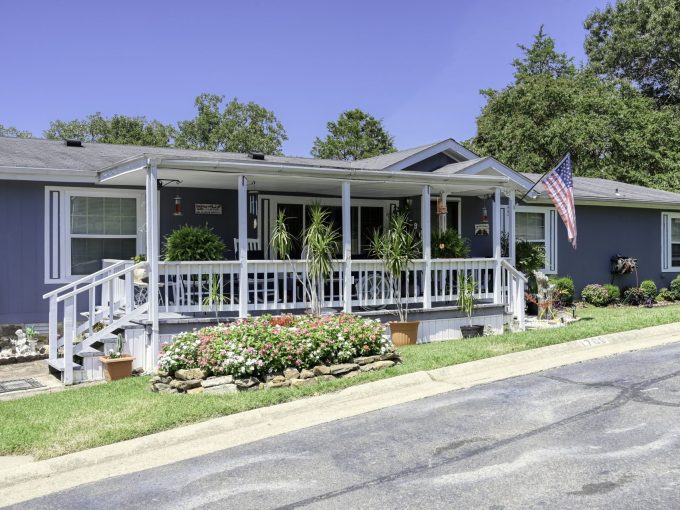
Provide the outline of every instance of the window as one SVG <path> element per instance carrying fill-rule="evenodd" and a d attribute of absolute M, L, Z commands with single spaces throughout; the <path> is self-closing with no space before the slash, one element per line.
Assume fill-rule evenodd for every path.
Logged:
<path fill-rule="evenodd" d="M 680 272 L 680 213 L 662 213 L 662 270 L 670 272 Z"/>
<path fill-rule="evenodd" d="M 532 244 L 541 246 L 544 250 L 545 256 L 545 266 L 542 271 L 547 274 L 553 274 L 557 272 L 557 250 L 556 235 L 557 229 L 556 216 L 556 212 L 554 208 L 537 207 L 518 207 L 515 214 L 515 235 L 516 239 L 526 241 Z"/>
<path fill-rule="evenodd" d="M 45 218 L 45 255 L 46 283 L 65 283 L 81 276 L 90 274 L 102 268 L 102 259 L 129 259 L 139 253 L 143 253 L 143 192 L 132 190 L 113 190 L 82 188 L 66 188 L 46 187 Z"/>

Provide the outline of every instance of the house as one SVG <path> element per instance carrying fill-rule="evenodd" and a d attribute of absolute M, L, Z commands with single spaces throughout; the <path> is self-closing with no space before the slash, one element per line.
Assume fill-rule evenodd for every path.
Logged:
<path fill-rule="evenodd" d="M 162 341 L 173 333 L 219 317 L 236 317 L 259 313 L 304 310 L 308 305 L 296 287 L 297 276 L 305 272 L 304 261 L 276 261 L 268 245 L 276 213 L 286 211 L 293 229 L 303 230 L 308 206 L 317 201 L 327 208 L 342 234 L 342 249 L 322 293 L 324 307 L 370 314 L 385 320 L 395 299 L 385 286 L 380 262 L 367 256 L 369 233 L 386 226 L 391 212 L 398 207 L 410 209 L 423 239 L 423 258 L 414 263 L 406 296 L 421 324 L 421 341 L 455 337 L 464 319 L 457 307 L 456 275 L 465 272 L 476 280 L 477 320 L 498 331 L 509 321 L 523 326 L 525 277 L 515 269 L 515 237 L 546 246 L 546 273 L 572 276 L 578 285 L 610 281 L 609 258 L 619 252 L 640 259 L 640 278 L 651 278 L 666 286 L 680 266 L 680 227 L 680 195 L 596 179 L 575 178 L 579 248 L 573 251 L 554 208 L 540 188 L 527 194 L 537 176 L 519 174 L 491 157 L 480 158 L 452 139 L 354 162 L 288 157 L 26 139 L 0 138 L 0 226 L 3 233 L 0 305 L 0 323 L 49 323 L 50 364 L 67 382 L 96 377 L 100 370 L 95 360 L 115 329 L 126 327 L 126 340 L 142 368 L 152 368 Z M 164 237 L 181 225 L 210 225 L 229 247 L 221 262 L 165 262 L 161 258 Z M 436 259 L 431 257 L 431 230 L 453 226 L 470 241 L 471 257 L 463 259 Z M 149 284 L 139 286 L 132 257 L 142 253 L 148 257 Z M 214 305 L 205 299 L 215 291 L 227 298 Z M 510 240 L 508 254 L 501 253 L 503 231 Z M 89 335 L 75 346 L 66 340 Z M 71 362 L 73 353 L 83 359 L 82 365 Z M 98 321 L 107 325 L 100 332 L 93 329 Z M 64 358 L 56 352 L 63 345 Z"/>

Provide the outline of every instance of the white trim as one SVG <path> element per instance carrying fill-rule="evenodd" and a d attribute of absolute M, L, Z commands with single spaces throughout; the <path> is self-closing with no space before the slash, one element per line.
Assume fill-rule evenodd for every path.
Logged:
<path fill-rule="evenodd" d="M 93 184 L 97 182 L 97 174 L 96 170 L 79 170 L 31 167 L 20 167 L 0 166 L 0 180 L 6 180 L 29 181 L 52 182 L 66 182 L 91 183 Z"/>
<path fill-rule="evenodd" d="M 57 284 L 70 283 L 82 277 L 82 275 L 71 275 L 71 253 L 70 238 L 136 238 L 136 253 L 145 253 L 144 233 L 145 229 L 145 205 L 144 190 L 113 188 L 70 187 L 45 186 L 45 226 L 44 249 L 45 265 L 44 284 Z M 136 199 L 137 218 L 136 235 L 128 235 L 112 236 L 108 235 L 94 236 L 71 234 L 70 209 L 70 198 L 77 196 L 132 198 Z M 56 252 L 58 260 L 58 278 L 50 278 L 54 273 L 55 256 L 54 239 L 59 243 L 59 248 Z M 58 192 L 58 205 L 54 202 L 50 205 L 50 197 L 52 192 Z M 54 222 L 54 214 L 58 215 L 58 222 Z M 50 233 L 54 242 L 50 244 Z"/>
<path fill-rule="evenodd" d="M 544 215 L 544 237 L 546 260 L 546 266 L 541 270 L 545 274 L 558 274 L 558 234 L 557 213 L 555 207 L 529 206 L 517 206 L 515 209 L 515 214 L 522 213 L 540 213 Z"/>
<path fill-rule="evenodd" d="M 464 147 L 453 139 L 448 139 L 431 146 L 430 146 L 387 167 L 385 169 L 393 172 L 398 171 L 418 163 L 438 154 L 444 152 L 453 152 L 458 156 L 463 158 L 463 161 L 478 158 L 478 156 Z"/>
<path fill-rule="evenodd" d="M 661 217 L 661 271 L 665 273 L 676 273 L 680 272 L 680 266 L 672 266 L 672 247 L 673 243 L 672 232 L 672 220 L 676 219 L 680 221 L 680 212 L 662 212 Z M 676 244 L 680 243 L 680 241 L 675 243 Z"/>
<path fill-rule="evenodd" d="M 458 233 L 462 235 L 461 231 L 462 227 L 462 197 L 455 197 L 447 196 L 446 200 L 448 209 L 448 203 L 453 202 L 457 202 L 457 217 L 458 219 L 456 228 Z M 430 202 L 436 202 L 439 197 L 431 196 Z M 451 227 L 447 222 L 447 229 Z"/>
<path fill-rule="evenodd" d="M 459 175 L 485 175 L 480 172 L 490 169 L 507 178 L 511 181 L 515 183 L 524 190 L 529 190 L 535 183 L 530 179 L 518 172 L 514 170 L 492 157 L 485 157 L 479 161 L 465 168 L 456 174 Z"/>

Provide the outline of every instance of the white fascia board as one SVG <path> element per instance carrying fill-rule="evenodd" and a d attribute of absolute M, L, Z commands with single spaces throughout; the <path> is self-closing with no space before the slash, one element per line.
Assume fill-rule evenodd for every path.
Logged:
<path fill-rule="evenodd" d="M 399 171 L 410 166 L 442 152 L 454 152 L 467 160 L 478 158 L 479 156 L 470 151 L 457 142 L 452 139 L 448 139 L 429 147 L 385 168 L 387 170 L 394 172 Z"/>
<path fill-rule="evenodd" d="M 119 176 L 143 170 L 146 168 L 150 160 L 146 157 L 141 157 L 137 156 L 137 157 L 127 160 L 102 170 L 98 174 L 98 182 L 102 183 Z"/>
<path fill-rule="evenodd" d="M 84 170 L 75 170 L 48 168 L 24 167 L 14 167 L 0 166 L 0 180 L 36 181 L 43 182 L 62 182 L 97 183 L 97 173 Z"/>
<path fill-rule="evenodd" d="M 575 206 L 582 206 L 616 207 L 631 208 L 657 209 L 664 210 L 670 209 L 675 210 L 680 210 L 680 203 L 647 202 L 641 201 L 624 201 L 613 199 L 581 199 L 575 198 Z M 529 205 L 533 204 L 540 205 L 550 205 L 554 203 L 548 198 L 539 198 L 535 200 L 524 200 L 523 202 Z"/>
<path fill-rule="evenodd" d="M 518 184 L 522 188 L 526 190 L 530 189 L 535 183 L 530 179 L 510 168 L 492 157 L 488 157 L 460 171 L 459 174 L 470 175 L 477 174 L 485 169 L 490 168 L 514 182 Z"/>

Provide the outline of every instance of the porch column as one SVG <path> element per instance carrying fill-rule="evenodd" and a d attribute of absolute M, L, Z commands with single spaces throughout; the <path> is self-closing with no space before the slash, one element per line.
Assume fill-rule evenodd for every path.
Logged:
<path fill-rule="evenodd" d="M 493 251 L 493 258 L 495 259 L 494 280 L 494 303 L 497 304 L 501 303 L 501 226 L 500 222 L 501 210 L 501 188 L 496 187 L 494 191 L 493 209 L 492 216 L 492 229 Z"/>
<path fill-rule="evenodd" d="M 421 220 L 423 257 L 424 261 L 423 277 L 423 308 L 427 309 L 431 308 L 431 219 L 430 208 L 431 192 L 429 184 L 422 187 L 421 206 Z"/>
<path fill-rule="evenodd" d="M 510 262 L 513 267 L 516 265 L 516 256 L 515 233 L 515 190 L 510 190 L 508 197 L 509 202 L 507 223 L 509 247 L 509 256 Z"/>
<path fill-rule="evenodd" d="M 248 248 L 247 243 L 247 180 L 246 176 L 240 175 L 238 178 L 238 257 L 240 264 L 239 289 L 239 317 L 244 318 L 248 316 L 248 281 L 247 252 Z"/>
<path fill-rule="evenodd" d="M 160 351 L 159 319 L 158 308 L 158 288 L 159 236 L 158 205 L 157 172 L 157 164 L 155 160 L 149 159 L 147 166 L 146 191 L 146 219 L 147 269 L 149 274 L 148 281 L 148 316 L 151 323 L 151 330 L 152 364 L 156 364 Z"/>
<path fill-rule="evenodd" d="M 352 284 L 351 261 L 351 210 L 350 181 L 343 181 L 342 186 L 342 233 L 343 249 L 344 271 L 344 293 L 343 297 L 344 307 L 344 313 L 352 313 Z"/>

